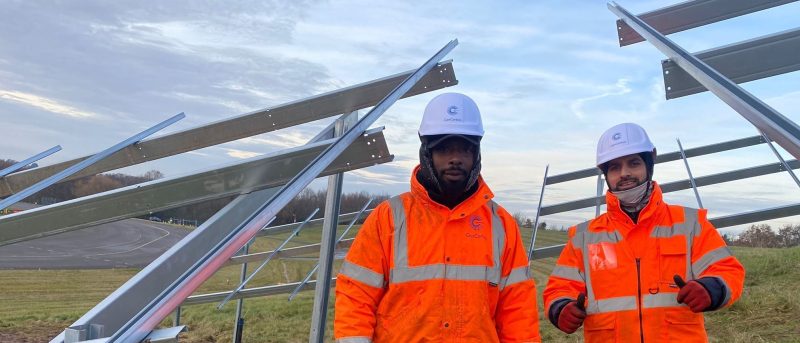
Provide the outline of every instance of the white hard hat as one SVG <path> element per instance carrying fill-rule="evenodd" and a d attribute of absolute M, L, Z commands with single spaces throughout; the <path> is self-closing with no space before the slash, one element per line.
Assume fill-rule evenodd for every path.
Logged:
<path fill-rule="evenodd" d="M 470 98 L 465 95 L 458 93 L 445 93 L 437 96 L 430 101 L 426 107 L 423 116 L 420 127 L 418 132 L 420 136 L 443 135 L 465 135 L 482 137 L 484 133 L 480 113 L 476 103 Z"/>
<path fill-rule="evenodd" d="M 643 152 L 652 152 L 655 148 L 644 129 L 639 125 L 632 123 L 623 123 L 612 127 L 603 133 L 598 142 L 596 160 L 596 165 L 599 166 L 607 162 L 620 157 Z"/>

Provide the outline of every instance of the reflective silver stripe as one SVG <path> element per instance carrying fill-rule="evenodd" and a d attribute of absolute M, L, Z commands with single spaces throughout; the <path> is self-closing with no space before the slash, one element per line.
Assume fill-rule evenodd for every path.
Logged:
<path fill-rule="evenodd" d="M 408 236 L 406 215 L 402 200 L 399 195 L 389 199 L 394 225 L 394 236 L 393 240 L 394 254 L 394 265 L 390 273 L 390 282 L 395 283 L 441 279 L 471 281 L 485 281 L 499 284 L 501 280 L 501 259 L 505 241 L 505 231 L 497 210 L 498 205 L 491 200 L 488 205 L 491 211 L 492 219 L 492 245 L 494 262 L 494 266 L 479 266 L 444 264 L 435 264 L 410 267 L 408 263 Z"/>
<path fill-rule="evenodd" d="M 656 294 L 650 294 L 644 295 L 643 300 L 643 307 L 646 308 L 675 307 L 686 306 L 685 304 L 681 304 L 677 302 L 677 293 L 660 293 Z"/>
<path fill-rule="evenodd" d="M 521 266 L 523 267 L 514 268 L 507 277 L 502 277 L 499 284 L 499 288 L 501 291 L 505 288 L 513 285 L 517 283 L 523 282 L 530 279 L 530 274 L 528 266 Z"/>
<path fill-rule="evenodd" d="M 681 235 L 685 236 L 687 249 L 686 270 L 686 277 L 693 280 L 697 274 L 695 269 L 694 271 L 691 264 L 692 256 L 693 237 L 700 235 L 702 228 L 701 224 L 699 221 L 699 210 L 692 208 L 682 207 L 684 214 L 684 221 L 681 223 L 676 223 L 671 226 L 658 226 L 653 229 L 651 233 L 651 237 L 656 238 L 669 238 Z"/>
<path fill-rule="evenodd" d="M 556 276 L 567 279 L 575 281 L 584 282 L 584 276 L 577 267 L 571 267 L 556 265 L 550 275 L 552 276 Z"/>
<path fill-rule="evenodd" d="M 723 246 L 716 249 L 710 251 L 705 254 L 699 259 L 691 265 L 692 271 L 694 275 L 700 275 L 709 267 L 713 264 L 727 257 L 732 256 L 730 249 L 726 246 Z"/>
<path fill-rule="evenodd" d="M 499 206 L 496 202 L 490 200 L 488 205 L 492 216 L 492 236 L 494 264 L 494 268 L 500 268 L 502 264 L 502 252 L 504 251 L 505 243 L 505 230 L 497 210 Z M 499 283 L 499 278 L 495 283 Z"/>
<path fill-rule="evenodd" d="M 383 274 L 374 271 L 345 260 L 341 266 L 340 273 L 360 282 L 373 287 L 380 288 L 384 287 L 384 278 Z"/>
<path fill-rule="evenodd" d="M 353 336 L 349 337 L 346 337 L 340 338 L 336 340 L 336 343 L 372 343 L 372 339 L 364 336 Z"/>
<path fill-rule="evenodd" d="M 688 279 L 695 279 L 697 275 L 693 272 L 692 263 L 691 265 L 692 257 L 693 243 L 694 237 L 699 235 L 701 230 L 701 226 L 698 220 L 699 216 L 699 210 L 691 208 L 683 207 L 684 215 L 684 223 L 678 225 L 679 230 L 686 232 L 687 253 L 686 256 L 686 275 Z"/>
<path fill-rule="evenodd" d="M 598 301 L 590 302 L 587 309 L 587 314 L 594 314 L 637 309 L 637 298 L 634 296 L 625 296 L 623 297 L 619 297 L 603 299 Z"/>
<path fill-rule="evenodd" d="M 610 232 L 606 231 L 600 232 L 583 232 L 580 239 L 586 242 L 586 244 L 592 244 L 604 242 L 616 243 L 622 240 L 622 236 L 620 232 L 616 230 Z M 577 234 L 573 239 L 573 245 L 576 245 L 577 240 L 576 242 Z"/>
<path fill-rule="evenodd" d="M 587 243 L 585 237 L 588 232 L 590 221 L 586 221 L 577 225 L 575 235 L 572 239 L 578 238 L 577 243 L 573 242 L 573 246 L 579 247 L 582 252 L 584 267 L 584 277 L 587 294 L 586 295 L 588 304 L 592 304 L 596 302 L 592 283 L 589 262 L 589 257 Z"/>
<path fill-rule="evenodd" d="M 402 200 L 399 195 L 388 199 L 392 212 L 394 226 L 393 251 L 395 268 L 403 268 L 408 267 L 408 246 L 406 229 L 407 225 L 405 210 Z"/>
<path fill-rule="evenodd" d="M 458 280 L 467 281 L 489 281 L 494 282 L 499 280 L 499 270 L 483 266 L 470 266 L 446 264 L 434 264 L 422 266 L 403 268 L 396 268 L 391 271 L 391 283 L 399 283 L 413 281 L 420 281 L 438 279 Z"/>

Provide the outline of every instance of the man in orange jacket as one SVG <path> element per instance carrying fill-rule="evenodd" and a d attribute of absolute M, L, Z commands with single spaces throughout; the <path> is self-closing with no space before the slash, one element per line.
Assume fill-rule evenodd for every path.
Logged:
<path fill-rule="evenodd" d="M 334 335 L 338 343 L 393 342 L 540 342 L 535 286 L 530 274 L 518 227 L 511 215 L 492 200 L 493 194 L 480 175 L 480 141 L 484 133 L 479 111 L 473 100 L 463 94 L 445 93 L 434 98 L 426 107 L 419 132 L 421 141 L 420 164 L 412 171 L 411 191 L 382 202 L 365 221 L 346 257 L 337 279 L 336 291 Z"/>
<path fill-rule="evenodd" d="M 568 232 L 568 241 L 557 262 L 544 292 L 545 309 L 550 321 L 565 333 L 573 333 L 583 324 L 585 342 L 707 342 L 702 312 L 715 310 L 732 304 L 741 296 L 745 271 L 706 217 L 706 211 L 665 204 L 660 187 L 652 178 L 656 151 L 643 128 L 635 124 L 626 123 L 612 127 L 601 136 L 597 149 L 597 165 L 605 176 L 609 189 L 606 195 L 607 212 L 594 219 L 570 228 Z"/>

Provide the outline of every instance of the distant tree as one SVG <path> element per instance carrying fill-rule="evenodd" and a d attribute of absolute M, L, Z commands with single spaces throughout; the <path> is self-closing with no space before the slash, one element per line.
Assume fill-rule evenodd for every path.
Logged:
<path fill-rule="evenodd" d="M 736 241 L 736 245 L 752 247 L 759 247 L 763 248 L 770 247 L 778 247 L 781 245 L 779 237 L 771 228 L 768 224 L 755 224 L 750 226 L 750 228 L 743 232 Z"/>
<path fill-rule="evenodd" d="M 538 229 L 541 230 L 547 230 L 547 226 L 546 222 L 541 222 L 543 223 L 538 224 Z M 532 223 L 531 226 L 532 228 Z"/>
<path fill-rule="evenodd" d="M 779 229 L 778 235 L 780 242 L 780 247 L 792 247 L 800 245 L 800 224 L 793 226 L 788 224 Z"/>
<path fill-rule="evenodd" d="M 531 218 L 527 218 L 523 227 L 528 228 L 532 228 L 533 226 L 533 222 Z"/>
<path fill-rule="evenodd" d="M 518 226 L 524 227 L 524 225 L 523 224 L 527 222 L 528 219 L 523 212 L 517 212 L 513 214 L 513 217 L 516 222 L 517 222 Z"/>

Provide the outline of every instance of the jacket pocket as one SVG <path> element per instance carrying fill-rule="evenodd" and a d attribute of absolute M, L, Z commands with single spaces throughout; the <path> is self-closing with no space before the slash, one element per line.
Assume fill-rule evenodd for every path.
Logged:
<path fill-rule="evenodd" d="M 706 334 L 704 326 L 704 318 L 702 314 L 692 312 L 687 309 L 671 309 L 666 311 L 665 316 L 666 326 L 664 331 L 666 335 L 666 341 L 673 342 L 707 342 Z"/>
<path fill-rule="evenodd" d="M 659 262 L 661 282 L 669 284 L 673 282 L 673 275 L 680 275 L 684 280 L 688 280 L 690 276 L 686 275 L 687 269 L 687 245 L 686 238 L 682 235 L 669 238 L 661 238 L 659 242 L 660 250 Z"/>
<path fill-rule="evenodd" d="M 584 323 L 584 330 L 585 342 L 589 343 L 596 342 L 613 342 L 617 341 L 617 317 L 616 313 L 601 313 L 587 316 L 587 317 Z"/>

